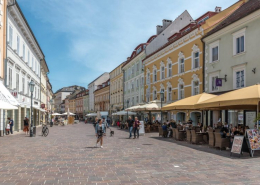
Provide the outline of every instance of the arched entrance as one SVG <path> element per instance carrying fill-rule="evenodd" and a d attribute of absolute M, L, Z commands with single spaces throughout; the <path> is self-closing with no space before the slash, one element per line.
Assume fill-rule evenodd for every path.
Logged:
<path fill-rule="evenodd" d="M 200 121 L 200 124 L 202 120 L 201 119 L 201 112 L 199 111 L 195 111 L 190 113 L 190 117 L 192 121 L 192 123 L 195 127 Z"/>
<path fill-rule="evenodd" d="M 186 116 L 185 112 L 178 112 L 176 116 L 176 122 L 179 123 L 179 121 L 183 123 L 183 122 L 187 122 L 185 120 L 185 114 Z"/>

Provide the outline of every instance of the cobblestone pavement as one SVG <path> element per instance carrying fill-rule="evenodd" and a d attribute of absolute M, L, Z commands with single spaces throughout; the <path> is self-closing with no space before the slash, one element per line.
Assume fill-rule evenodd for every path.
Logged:
<path fill-rule="evenodd" d="M 49 136 L 47 138 L 40 136 L 40 128 L 37 129 L 37 137 L 33 138 L 28 137 L 21 133 L 14 135 L 0 138 L 0 184 L 15 184 L 19 185 L 28 184 L 114 184 L 156 184 L 160 185 L 167 184 L 241 184 L 260 184 L 260 154 L 253 158 L 248 157 L 246 152 L 242 158 L 234 157 L 230 157 L 228 151 L 221 151 L 202 145 L 192 145 L 182 141 L 174 141 L 170 138 L 159 138 L 157 133 L 150 133 L 137 139 L 127 139 L 128 133 L 125 131 L 112 128 L 116 134 L 112 137 L 106 136 L 103 149 L 99 148 L 94 148 L 95 142 L 94 130 L 91 124 L 78 123 L 80 124 L 71 125 L 62 127 L 58 126 L 51 127 Z"/>

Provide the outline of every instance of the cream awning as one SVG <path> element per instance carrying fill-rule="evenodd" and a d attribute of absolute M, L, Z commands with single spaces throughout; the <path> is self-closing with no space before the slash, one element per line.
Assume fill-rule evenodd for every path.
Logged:
<path fill-rule="evenodd" d="M 202 102 L 218 96 L 206 93 L 202 93 L 200 94 L 185 98 L 170 104 L 163 107 L 162 110 L 166 111 L 169 110 L 195 110 L 197 109 L 195 105 Z"/>
<path fill-rule="evenodd" d="M 258 85 L 255 85 L 239 89 L 220 95 L 213 98 L 197 104 L 195 107 L 198 108 L 202 109 L 209 108 L 218 108 L 220 107 L 229 109 L 238 108 L 252 107 L 256 108 L 257 105 L 260 100 L 260 85 L 256 84 Z"/>
<path fill-rule="evenodd" d="M 161 101 L 157 100 L 152 100 L 154 101 L 150 101 L 150 102 L 139 107 L 134 110 L 135 111 L 156 111 L 161 110 Z M 163 106 L 165 105 L 164 103 Z"/>
<path fill-rule="evenodd" d="M 0 81 L 0 109 L 5 109 L 9 110 L 14 109 L 18 109 L 17 105 L 18 107 L 20 104 L 18 102 L 9 91 Z"/>
<path fill-rule="evenodd" d="M 128 115 L 126 114 L 131 115 L 136 115 L 136 113 L 134 112 L 127 111 L 129 112 L 122 110 L 124 111 L 121 111 L 111 114 L 115 116 L 116 115 Z"/>

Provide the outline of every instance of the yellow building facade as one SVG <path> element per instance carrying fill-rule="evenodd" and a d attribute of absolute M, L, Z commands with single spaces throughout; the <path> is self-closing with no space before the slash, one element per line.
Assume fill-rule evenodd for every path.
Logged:
<path fill-rule="evenodd" d="M 111 111 L 115 112 L 120 110 L 123 109 L 123 73 L 121 68 L 124 63 L 122 63 L 109 73 L 110 75 L 110 110 L 111 110 L 110 114 L 113 112 Z"/>
<path fill-rule="evenodd" d="M 155 52 L 145 58 L 143 61 L 145 68 L 145 96 L 147 102 L 156 99 L 160 100 L 160 92 L 163 92 L 164 96 L 163 102 L 168 104 L 187 97 L 202 93 L 203 91 L 203 56 L 203 44 L 201 39 L 206 33 L 212 29 L 231 13 L 243 4 L 240 1 L 223 11 L 221 11 L 220 7 L 216 7 L 216 12 L 208 12 L 203 15 L 168 38 L 168 43 L 163 46 Z M 195 124 L 201 121 L 201 112 L 199 111 L 190 112 L 184 111 L 172 111 L 167 113 L 164 113 L 163 120 L 170 119 L 185 122 L 190 118 L 194 121 Z"/>

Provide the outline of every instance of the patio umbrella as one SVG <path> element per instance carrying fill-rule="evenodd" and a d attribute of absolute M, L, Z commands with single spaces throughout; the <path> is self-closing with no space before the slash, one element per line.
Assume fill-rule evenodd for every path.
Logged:
<path fill-rule="evenodd" d="M 250 107 L 255 108 L 257 107 L 260 100 L 260 85 L 256 84 L 258 85 L 255 85 L 243 88 L 226 93 L 223 94 L 207 100 L 202 102 L 195 105 L 196 108 L 219 108 L 219 107 L 231 109 L 236 108 L 241 108 L 249 106 Z"/>
<path fill-rule="evenodd" d="M 161 110 L 161 101 L 157 100 L 152 100 L 154 101 L 150 101 L 150 102 L 139 107 L 134 110 L 136 111 L 156 111 Z"/>
<path fill-rule="evenodd" d="M 127 111 L 123 111 L 125 110 L 121 111 L 120 111 L 115 114 L 118 115 L 128 115 L 126 114 L 131 115 L 136 115 L 136 113 L 128 111 L 128 114 Z"/>
<path fill-rule="evenodd" d="M 52 115 L 56 116 L 63 115 L 58 113 L 53 113 Z"/>
<path fill-rule="evenodd" d="M 212 98 L 217 97 L 217 95 L 214 95 L 206 93 L 203 93 L 196 95 L 185 98 L 170 104 L 163 107 L 162 110 L 166 111 L 171 110 L 194 110 L 196 109 L 195 105 L 199 103 L 203 102 Z"/>

